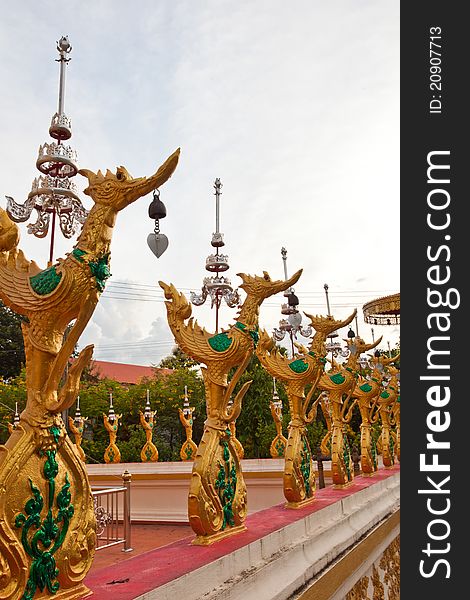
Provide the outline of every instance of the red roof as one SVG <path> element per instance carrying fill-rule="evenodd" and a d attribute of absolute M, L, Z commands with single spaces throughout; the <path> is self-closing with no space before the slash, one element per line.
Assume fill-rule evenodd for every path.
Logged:
<path fill-rule="evenodd" d="M 153 378 L 156 373 L 164 375 L 172 373 L 173 369 L 159 368 L 148 366 L 143 366 L 130 364 L 116 363 L 104 361 L 92 360 L 90 368 L 90 373 L 100 379 L 111 379 L 120 383 L 135 384 L 139 383 L 144 378 Z"/>

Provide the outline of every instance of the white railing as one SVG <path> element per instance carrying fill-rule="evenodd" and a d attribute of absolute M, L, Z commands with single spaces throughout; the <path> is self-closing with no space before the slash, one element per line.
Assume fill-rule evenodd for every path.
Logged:
<path fill-rule="evenodd" d="M 130 496 L 131 480 L 131 476 L 129 472 L 125 471 L 122 476 L 123 484 L 121 487 L 102 487 L 94 486 L 92 492 L 96 521 L 97 525 L 96 534 L 97 539 L 96 550 L 99 550 L 123 543 L 123 552 L 132 552 L 131 541 Z"/>

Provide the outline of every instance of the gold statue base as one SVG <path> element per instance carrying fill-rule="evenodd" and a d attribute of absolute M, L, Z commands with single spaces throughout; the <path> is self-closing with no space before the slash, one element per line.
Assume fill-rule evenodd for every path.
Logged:
<path fill-rule="evenodd" d="M 353 484 L 354 480 L 352 480 L 342 484 L 335 484 L 333 485 L 333 489 L 344 489 L 348 488 Z"/>
<path fill-rule="evenodd" d="M 374 477 L 376 475 L 377 471 L 370 473 L 361 472 L 363 473 L 359 474 L 364 477 Z"/>
<path fill-rule="evenodd" d="M 247 526 L 243 525 L 233 527 L 229 528 L 211 535 L 198 535 L 192 540 L 191 545 L 199 545 L 206 546 L 222 540 L 233 535 L 240 533 L 247 530 Z"/>
<path fill-rule="evenodd" d="M 56 594 L 52 595 L 45 590 L 44 593 L 36 593 L 33 600 L 40 600 L 46 598 L 50 600 L 51 596 L 55 600 L 61 600 L 65 599 L 70 600 L 78 600 L 86 598 L 91 598 L 93 591 L 86 587 L 86 586 L 82 584 L 73 589 L 73 591 L 69 590 L 59 590 Z"/>
<path fill-rule="evenodd" d="M 300 509 L 311 504 L 316 500 L 315 496 L 313 496 L 313 497 L 305 499 L 305 500 L 297 502 L 286 502 L 284 506 L 289 509 Z"/>

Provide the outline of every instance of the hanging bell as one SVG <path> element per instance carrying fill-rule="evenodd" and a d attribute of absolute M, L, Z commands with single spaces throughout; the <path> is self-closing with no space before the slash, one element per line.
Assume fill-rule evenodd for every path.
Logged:
<path fill-rule="evenodd" d="M 154 232 L 149 234 L 147 238 L 147 242 L 150 249 L 156 256 L 158 258 L 165 252 L 168 246 L 168 239 L 166 235 L 160 233 L 159 220 L 166 217 L 166 207 L 159 197 L 160 193 L 159 190 L 154 190 L 153 195 L 153 199 L 149 206 L 148 213 L 150 218 L 155 220 L 155 225 Z"/>
<path fill-rule="evenodd" d="M 154 190 L 153 195 L 153 199 L 149 206 L 148 211 L 149 217 L 152 219 L 157 220 L 165 218 L 167 214 L 165 205 L 159 198 L 160 193 L 159 190 Z"/>

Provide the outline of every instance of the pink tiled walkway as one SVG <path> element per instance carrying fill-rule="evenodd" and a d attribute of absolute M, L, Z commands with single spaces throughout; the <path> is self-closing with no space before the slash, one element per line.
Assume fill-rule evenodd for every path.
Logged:
<path fill-rule="evenodd" d="M 397 473 L 401 469 L 398 465 L 391 469 L 381 469 L 373 478 L 357 477 L 349 488 L 337 490 L 330 486 L 317 490 L 315 503 L 302 509 L 294 510 L 286 509 L 282 504 L 260 511 L 249 516 L 246 521 L 247 531 L 225 539 L 210 546 L 195 546 L 190 543 L 194 537 L 189 527 L 190 535 L 167 545 L 124 560 L 117 565 L 112 565 L 99 568 L 95 565 L 85 580 L 85 584 L 94 592 L 93 599 L 130 600 L 217 559 L 266 535 L 300 519 Z M 110 584 L 118 579 L 124 583 Z"/>

